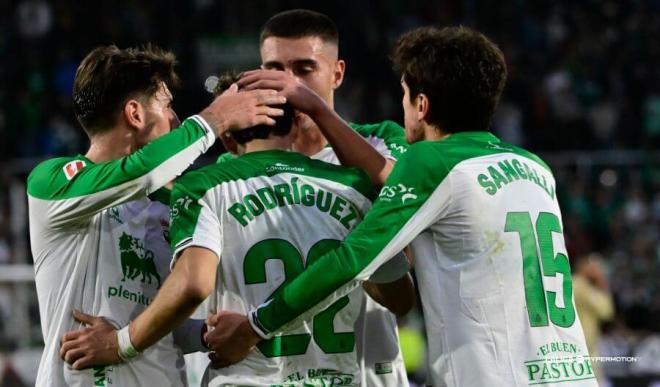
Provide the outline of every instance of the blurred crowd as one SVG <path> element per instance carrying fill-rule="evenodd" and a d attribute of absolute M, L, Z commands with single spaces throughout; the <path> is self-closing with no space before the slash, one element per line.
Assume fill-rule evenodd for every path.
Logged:
<path fill-rule="evenodd" d="M 586 149 L 651 148 L 658 145 L 660 137 L 660 50 L 656 38 L 660 32 L 660 2 L 656 0 L 616 1 L 510 1 L 480 0 L 452 1 L 396 0 L 348 2 L 294 1 L 288 0 L 227 2 L 204 0 L 185 2 L 148 0 L 117 2 L 106 0 L 89 2 L 30 0 L 1 0 L 0 20 L 0 74 L 3 86 L 0 92 L 0 134 L 3 140 L 0 149 L 0 159 L 76 152 L 86 142 L 71 114 L 70 91 L 77 64 L 88 50 L 99 44 L 115 43 L 124 46 L 153 42 L 176 51 L 180 59 L 180 70 L 185 82 L 175 106 L 184 115 L 195 111 L 206 97 L 201 86 L 209 60 L 224 67 L 258 66 L 258 29 L 268 17 L 280 10 L 295 7 L 309 7 L 328 13 L 339 26 L 341 56 L 347 60 L 347 80 L 339 92 L 338 109 L 348 118 L 358 121 L 400 117 L 400 88 L 388 58 L 393 42 L 402 32 L 419 25 L 463 24 L 480 29 L 501 46 L 507 58 L 510 79 L 494 124 L 495 129 L 504 139 L 535 149 Z"/>
<path fill-rule="evenodd" d="M 71 88 L 78 62 L 96 45 L 114 43 L 123 47 L 153 42 L 176 52 L 184 85 L 175 94 L 174 107 L 182 118 L 194 113 L 209 100 L 201 85 L 209 72 L 233 68 L 241 70 L 258 66 L 258 29 L 268 17 L 281 10 L 302 7 L 324 12 L 336 21 L 340 32 L 340 56 L 347 60 L 347 75 L 336 99 L 337 110 L 348 120 L 363 122 L 390 119 L 402 122 L 400 85 L 387 56 L 400 33 L 420 25 L 469 25 L 482 31 L 500 45 L 508 61 L 509 79 L 492 128 L 503 139 L 543 154 L 569 150 L 635 151 L 643 155 L 630 162 L 618 160 L 582 168 L 578 162 L 549 162 L 555 169 L 569 255 L 577 257 L 599 251 L 614 299 L 616 315 L 605 327 L 605 334 L 660 332 L 660 175 L 657 152 L 660 135 L 660 0 L 510 1 L 482 0 L 427 1 L 423 0 L 319 1 L 286 0 L 256 1 L 124 1 L 100 0 L 93 2 L 26 0 L 0 0 L 0 200 L 0 263 L 31 263 L 25 247 L 16 248 L 17 228 L 25 228 L 25 221 L 16 219 L 15 191 L 10 188 L 25 178 L 31 166 L 45 157 L 82 152 L 88 143 L 71 112 Z M 12 344 L 0 325 L 0 345 L 6 348 Z M 3 289 L 0 284 L 0 314 L 6 313 Z M 29 315 L 38 320 L 35 308 Z"/>

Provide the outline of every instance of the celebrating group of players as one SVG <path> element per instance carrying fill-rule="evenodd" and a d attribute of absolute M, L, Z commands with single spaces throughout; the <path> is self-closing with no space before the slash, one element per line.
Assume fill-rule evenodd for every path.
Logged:
<path fill-rule="evenodd" d="M 201 384 L 215 386 L 408 386 L 399 347 L 394 314 L 405 314 L 414 305 L 415 294 L 409 268 L 414 265 L 428 334 L 428 385 L 439 386 L 597 385 L 573 302 L 571 282 L 554 179 L 547 165 L 534 154 L 501 141 L 487 130 L 507 78 L 503 53 L 481 33 L 464 27 L 420 28 L 403 34 L 391 55 L 401 75 L 405 129 L 390 121 L 367 125 L 347 124 L 334 112 L 334 90 L 342 84 L 346 64 L 338 57 L 338 34 L 334 23 L 324 15 L 308 10 L 291 10 L 273 16 L 262 28 L 260 43 L 262 67 L 218 86 L 221 93 L 199 114 L 180 122 L 172 109 L 171 87 L 178 83 L 172 54 L 153 47 L 141 49 L 96 48 L 83 60 L 76 74 L 73 96 L 75 115 L 92 142 L 87 154 L 46 160 L 34 169 L 28 179 L 30 230 L 45 347 L 37 378 L 37 386 L 184 386 L 187 378 L 182 353 L 208 352 L 211 362 Z M 218 139 L 230 150 L 214 164 L 179 176 Z M 207 313 L 206 321 L 189 318 L 202 303 Z M 410 245 L 408 257 L 401 252 Z"/>

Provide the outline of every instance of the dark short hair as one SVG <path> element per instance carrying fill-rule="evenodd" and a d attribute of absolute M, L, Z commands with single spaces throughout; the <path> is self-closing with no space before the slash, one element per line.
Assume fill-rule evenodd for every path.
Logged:
<path fill-rule="evenodd" d="M 228 132 L 235 141 L 240 144 L 244 144 L 256 139 L 267 139 L 271 134 L 279 136 L 284 136 L 289 134 L 292 128 L 294 116 L 294 109 L 290 104 L 286 103 L 281 105 L 272 105 L 275 107 L 283 109 L 285 115 L 274 117 L 276 123 L 272 126 L 266 125 L 259 125 L 249 128 L 238 130 Z M 231 85 L 239 80 L 242 74 L 235 71 L 229 71 L 219 75 L 217 83 L 212 92 L 216 96 L 228 89 Z"/>
<path fill-rule="evenodd" d="M 321 13 L 304 9 L 295 9 L 279 13 L 271 17 L 263 26 L 260 37 L 260 44 L 263 44 L 264 40 L 269 37 L 294 38 L 313 36 L 319 37 L 324 41 L 338 44 L 338 31 L 334 22 L 327 16 Z"/>
<path fill-rule="evenodd" d="M 498 47 L 481 33 L 466 27 L 448 27 L 440 29 L 432 27 L 422 27 L 406 33 L 398 40 L 392 56 L 393 61 L 410 90 L 411 101 L 421 93 L 425 94 L 429 99 L 430 107 L 428 122 L 448 133 L 467 131 L 484 131 L 489 129 L 491 120 L 505 84 L 507 74 L 504 56 Z"/>
<path fill-rule="evenodd" d="M 114 45 L 96 47 L 86 56 L 77 69 L 73 89 L 73 109 L 76 117 L 86 132 L 90 135 L 106 130 L 114 125 L 118 113 L 129 98 L 151 97 L 159 88 L 162 81 L 169 87 L 178 85 L 179 79 L 173 69 L 176 62 L 174 54 L 151 45 L 141 48 L 120 49 Z"/>

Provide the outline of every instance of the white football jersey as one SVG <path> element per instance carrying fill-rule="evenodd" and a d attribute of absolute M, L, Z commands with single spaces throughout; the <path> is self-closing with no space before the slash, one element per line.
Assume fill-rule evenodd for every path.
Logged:
<path fill-rule="evenodd" d="M 171 232 L 176 255 L 187 247 L 198 246 L 210 249 L 219 257 L 215 291 L 209 303 L 210 310 L 226 310 L 244 313 L 268 299 L 281 287 L 306 270 L 316 258 L 340 243 L 354 226 L 359 223 L 370 206 L 374 193 L 370 180 L 362 171 L 337 166 L 308 158 L 298 153 L 273 150 L 249 153 L 230 161 L 206 167 L 186 175 L 178 181 L 172 193 Z M 217 386 L 233 385 L 246 386 L 342 385 L 351 386 L 360 385 L 360 371 L 356 355 L 354 326 L 361 304 L 360 293 L 355 292 L 339 299 L 297 329 L 262 343 L 245 360 L 224 369 L 208 369 L 202 385 Z"/>
<path fill-rule="evenodd" d="M 396 316 L 364 293 L 361 288 L 354 291 L 360 293 L 362 298 L 361 309 L 355 328 L 357 339 L 357 352 L 360 363 L 362 378 L 362 385 L 370 387 L 408 387 L 407 375 L 400 348 Z M 385 121 L 380 123 L 367 125 L 351 124 L 352 128 L 362 135 L 369 144 L 387 159 L 395 160 L 407 150 L 408 146 L 405 140 L 404 130 L 397 124 L 391 121 Z M 339 165 L 340 163 L 332 147 L 326 147 L 312 158 Z M 399 277 L 405 275 L 408 271 L 402 271 Z"/>
<path fill-rule="evenodd" d="M 356 348 L 361 371 L 362 385 L 372 387 L 408 387 L 407 375 L 400 349 L 396 317 L 385 308 L 366 295 L 361 288 L 355 290 L 356 296 L 362 298 L 360 312 L 355 325 L 356 343 Z M 368 125 L 351 123 L 350 126 L 359 134 L 377 151 L 387 159 L 395 160 L 407 151 L 408 145 L 405 140 L 404 129 L 393 121 L 385 121 Z M 340 163 L 332 147 L 328 146 L 310 158 L 338 165 Z M 221 163 L 233 159 L 233 155 L 228 152 L 219 157 L 218 162 Z M 405 265 L 397 264 L 390 267 L 404 269 L 399 271 L 399 278 L 407 273 Z M 402 253 L 396 259 L 405 259 Z"/>
<path fill-rule="evenodd" d="M 88 314 L 104 317 L 119 328 L 126 325 L 148 307 L 167 275 L 171 253 L 166 239 L 169 225 L 169 207 L 146 198 L 178 175 L 213 144 L 216 137 L 201 117 L 195 116 L 170 133 L 154 141 L 127 157 L 102 163 L 94 163 L 82 156 L 59 158 L 48 160 L 35 167 L 28 178 L 28 197 L 31 245 L 36 275 L 36 284 L 45 346 L 36 380 L 36 386 L 87 386 L 96 385 L 135 386 L 148 384 L 162 386 L 186 386 L 182 353 L 174 346 L 172 335 L 168 335 L 129 363 L 76 371 L 62 361 L 59 355 L 60 339 L 65 332 L 81 328 L 82 324 L 74 321 L 72 313 L 74 307 Z"/>
<path fill-rule="evenodd" d="M 325 255 L 270 300 L 249 314 L 253 328 L 265 339 L 281 330 L 296 326 L 318 308 L 322 308 L 356 286 L 356 281 L 365 280 L 380 266 L 417 237 L 413 245 L 416 272 L 423 306 L 428 342 L 429 385 L 437 386 L 597 386 L 579 319 L 574 308 L 571 274 L 562 231 L 562 219 L 555 192 L 555 180 L 548 166 L 534 154 L 509 144 L 486 132 L 455 133 L 441 141 L 423 141 L 411 146 L 398 161 L 371 210 L 340 246 Z M 308 293 L 303 290 L 322 281 L 325 291 Z"/>

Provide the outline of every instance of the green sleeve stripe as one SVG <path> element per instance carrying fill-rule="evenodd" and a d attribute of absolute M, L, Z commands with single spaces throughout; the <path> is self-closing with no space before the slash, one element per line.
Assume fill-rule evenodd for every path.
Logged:
<path fill-rule="evenodd" d="M 319 265 L 315 263 L 308 267 L 303 273 L 287 286 L 281 289 L 277 296 L 256 310 L 253 317 L 255 325 L 261 327 L 261 334 L 268 338 L 297 326 L 300 322 L 308 319 L 354 289 L 359 281 L 366 281 L 382 265 L 404 249 L 416 236 L 433 223 L 442 208 L 438 204 L 447 193 L 447 188 L 437 190 L 416 209 L 409 209 L 407 215 L 402 216 L 409 219 L 402 225 L 386 222 L 386 227 L 368 230 L 367 227 L 383 222 L 373 216 L 365 228 L 355 230 L 339 248 L 323 256 L 324 263 Z M 301 297 L 299 293 L 304 286 L 309 286 L 306 294 Z M 301 276 L 306 276 L 311 283 L 304 284 Z M 367 222 L 368 215 L 358 227 Z M 379 237 L 368 237 L 379 232 Z M 363 246 L 370 245 L 368 249 Z"/>
<path fill-rule="evenodd" d="M 166 183 L 187 168 L 190 163 L 209 148 L 215 140 L 215 136 L 201 116 L 195 116 L 186 120 L 181 126 L 170 133 L 155 140 L 136 152 L 123 158 L 102 163 L 94 164 L 82 157 L 74 158 L 59 158 L 46 161 L 37 166 L 28 177 L 27 192 L 33 197 L 46 200 L 55 200 L 68 199 L 93 194 L 119 186 L 129 181 L 139 179 L 151 173 L 159 181 L 165 180 L 161 185 Z M 72 160 L 82 160 L 86 165 L 69 180 L 63 169 Z M 170 165 L 170 169 L 163 172 L 157 169 L 172 159 L 177 159 L 175 165 Z M 144 184 L 149 188 L 149 180 Z M 153 187 L 153 191 L 161 187 Z M 183 156 L 179 160 L 176 156 Z"/>
<path fill-rule="evenodd" d="M 537 161 L 537 157 L 530 153 L 501 142 L 489 132 L 457 133 L 442 141 L 420 142 L 410 147 L 397 163 L 374 205 L 365 218 L 336 250 L 331 251 L 310 266 L 299 276 L 277 292 L 271 300 L 257 309 L 255 316 L 265 332 L 278 332 L 284 327 L 293 325 L 312 308 L 333 295 L 338 296 L 343 294 L 351 282 L 357 279 L 364 279 L 381 264 L 395 254 L 421 232 L 440 217 L 451 199 L 451 177 L 447 178 L 450 172 L 457 164 L 469 159 L 503 153 L 514 153 Z"/>
<path fill-rule="evenodd" d="M 213 136 L 215 139 L 215 133 L 208 123 L 205 119 L 198 115 L 194 115 L 190 117 L 189 118 L 189 119 L 194 120 L 198 125 L 202 127 L 206 134 L 209 135 Z"/>
<path fill-rule="evenodd" d="M 420 144 L 410 148 L 397 163 L 385 184 L 379 198 L 363 220 L 337 249 L 330 252 L 311 265 L 299 276 L 275 294 L 270 303 L 258 308 L 256 318 L 267 332 L 275 332 L 298 321 L 307 310 L 315 306 L 332 294 L 350 289 L 352 281 L 357 278 L 366 279 L 381 264 L 396 254 L 421 231 L 434 221 L 443 199 L 433 200 L 433 195 L 444 180 L 451 169 L 442 162 L 438 163 L 437 150 L 428 144 Z"/>
<path fill-rule="evenodd" d="M 256 310 L 256 317 L 265 332 L 278 332 L 284 327 L 293 325 L 312 308 L 333 295 L 340 296 L 354 279 L 365 279 L 377 267 L 396 253 L 427 227 L 441 217 L 451 199 L 451 177 L 447 177 L 452 169 L 461 162 L 474 158 L 507 153 L 511 153 L 539 161 L 533 154 L 501 142 L 492 133 L 457 133 L 442 141 L 424 141 L 411 146 L 396 164 L 379 197 L 365 218 L 336 250 L 331 251 L 309 267 L 299 276 L 276 293 L 269 303 L 261 306 Z"/>

